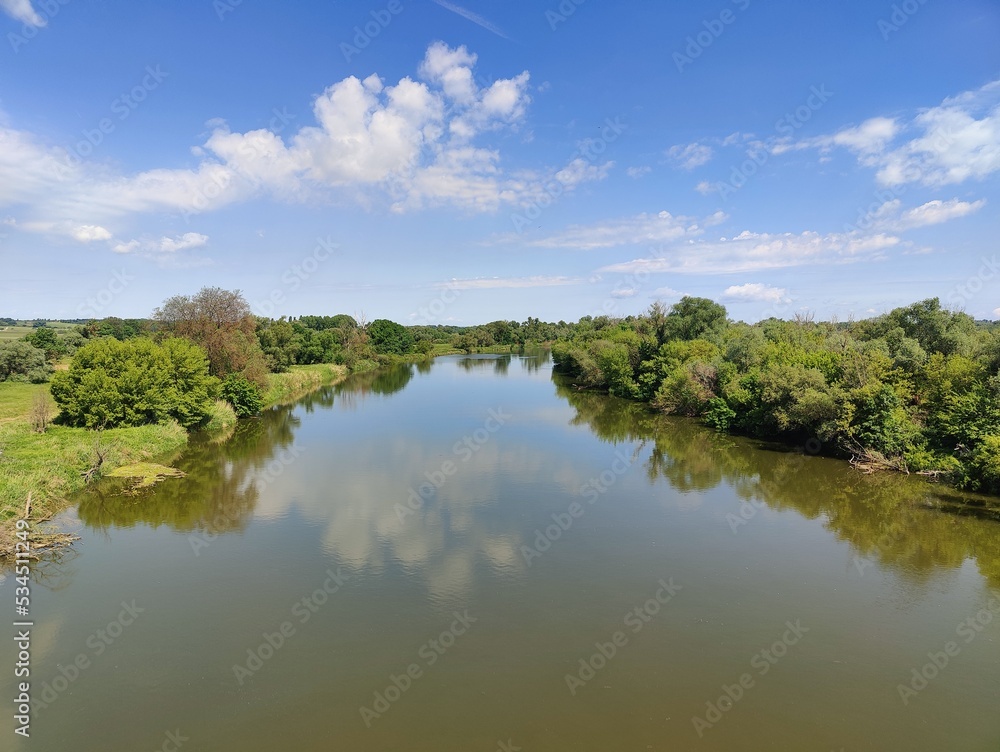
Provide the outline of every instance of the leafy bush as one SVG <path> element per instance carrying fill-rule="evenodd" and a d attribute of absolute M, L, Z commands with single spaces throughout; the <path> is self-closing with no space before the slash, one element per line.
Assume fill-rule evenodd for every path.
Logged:
<path fill-rule="evenodd" d="M 43 350 L 47 359 L 52 360 L 58 359 L 62 355 L 66 353 L 66 347 L 59 339 L 54 329 L 47 327 L 34 328 L 32 332 L 24 336 L 24 341 L 36 348 Z"/>
<path fill-rule="evenodd" d="M 238 374 L 230 374 L 222 383 L 220 394 L 221 398 L 231 404 L 238 417 L 247 417 L 258 414 L 264 406 L 260 390 L 256 385 Z"/>
<path fill-rule="evenodd" d="M 39 383 L 47 381 L 51 375 L 53 370 L 47 361 L 45 351 L 35 347 L 25 341 L 16 341 L 0 344 L 0 381 L 9 381 Z"/>
<path fill-rule="evenodd" d="M 410 331 L 401 325 L 385 319 L 378 319 L 371 322 L 367 329 L 369 341 L 376 353 L 402 355 L 409 352 L 413 344 L 413 336 Z"/>
<path fill-rule="evenodd" d="M 51 394 L 62 409 L 62 419 L 69 424 L 91 428 L 145 425 L 173 419 L 185 427 L 197 425 L 209 416 L 219 382 L 209 375 L 207 358 L 201 349 L 185 339 L 167 339 L 161 345 L 145 337 L 122 341 L 108 338 L 91 342 L 78 350 L 67 371 L 56 372 L 52 380 Z"/>

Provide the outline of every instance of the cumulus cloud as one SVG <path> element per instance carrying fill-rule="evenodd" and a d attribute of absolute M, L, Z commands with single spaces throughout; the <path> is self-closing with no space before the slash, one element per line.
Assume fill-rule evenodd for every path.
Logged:
<path fill-rule="evenodd" d="M 644 165 L 645 166 L 633 166 L 626 169 L 626 174 L 631 178 L 638 179 L 651 172 L 652 168 Z"/>
<path fill-rule="evenodd" d="M 759 302 L 778 303 L 789 302 L 791 298 L 787 297 L 787 289 L 770 286 L 760 283 L 748 283 L 741 285 L 727 287 L 723 293 L 723 299 L 747 302 Z"/>
<path fill-rule="evenodd" d="M 33 7 L 31 0 L 0 0 L 0 9 L 13 18 L 31 26 L 40 27 L 46 25 L 46 20 Z"/>
<path fill-rule="evenodd" d="M 103 240 L 109 240 L 112 236 L 110 232 L 105 228 L 97 225 L 81 225 L 72 229 L 70 234 L 76 240 L 80 242 L 86 243 Z"/>
<path fill-rule="evenodd" d="M 710 161 L 714 155 L 714 151 L 712 147 L 698 143 L 692 143 L 685 145 L 676 145 L 667 150 L 666 155 L 680 167 L 686 170 L 691 170 L 703 165 Z"/>
<path fill-rule="evenodd" d="M 16 208 L 22 219 L 37 220 L 39 214 L 80 225 L 96 225 L 122 215 L 152 212 L 196 214 L 260 196 L 288 202 L 346 197 L 366 205 L 383 201 L 399 212 L 444 205 L 470 211 L 494 211 L 505 205 L 518 208 L 543 195 L 545 185 L 558 178 L 567 187 L 603 178 L 612 164 L 591 164 L 579 159 L 547 170 L 512 170 L 504 165 L 500 150 L 481 141 L 499 129 L 516 130 L 524 120 L 529 103 L 527 71 L 480 87 L 472 73 L 477 57 L 463 46 L 452 48 L 438 41 L 430 45 L 418 69 L 419 78 L 404 77 L 391 86 L 375 74 L 363 79 L 351 76 L 331 85 L 313 101 L 314 123 L 282 136 L 266 129 L 235 133 L 218 120 L 204 143 L 193 151 L 199 162 L 190 168 L 157 168 L 134 174 L 121 174 L 106 166 L 82 161 L 61 149 L 48 146 L 33 134 L 0 125 L 0 207 Z"/>
<path fill-rule="evenodd" d="M 877 169 L 876 178 L 883 185 L 918 183 L 929 186 L 956 184 L 972 179 L 981 180 L 1000 170 L 1000 80 L 995 80 L 976 90 L 971 90 L 950 98 L 909 118 L 874 117 L 857 126 L 845 128 L 835 133 L 804 140 L 780 142 L 772 147 L 773 153 L 812 148 L 827 152 L 835 148 L 844 148 L 855 154 L 860 164 Z M 913 134 L 909 139 L 898 143 L 907 134 Z"/>

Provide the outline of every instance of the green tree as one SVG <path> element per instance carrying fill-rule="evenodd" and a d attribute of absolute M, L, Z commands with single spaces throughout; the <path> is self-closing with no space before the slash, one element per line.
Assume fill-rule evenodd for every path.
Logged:
<path fill-rule="evenodd" d="M 402 355 L 410 352 L 413 344 L 413 335 L 403 326 L 394 322 L 383 319 L 377 319 L 368 324 L 367 331 L 369 342 L 377 354 L 391 354 Z"/>
<path fill-rule="evenodd" d="M 66 347 L 59 339 L 54 329 L 47 327 L 34 328 L 32 332 L 24 336 L 24 340 L 34 347 L 44 351 L 47 359 L 54 361 L 66 353 Z"/>
<path fill-rule="evenodd" d="M 159 344 L 147 338 L 134 338 L 126 341 L 105 338 L 89 343 L 77 351 L 67 371 L 56 372 L 51 389 L 53 397 L 62 410 L 63 419 L 71 425 L 96 428 L 143 425 L 173 419 L 186 427 L 197 425 L 207 418 L 218 389 L 218 381 L 209 374 L 209 364 L 204 352 L 188 340 L 171 338 Z"/>
<path fill-rule="evenodd" d="M 21 340 L 0 344 L 0 381 L 12 381 L 36 383 L 41 383 L 48 380 L 53 370 L 46 358 L 46 353 L 25 341 Z"/>
<path fill-rule="evenodd" d="M 727 312 L 724 306 L 705 298 L 686 296 L 674 305 L 661 323 L 657 322 L 661 332 L 662 340 L 673 339 L 691 340 L 700 338 L 712 340 L 720 336 L 727 324 Z"/>

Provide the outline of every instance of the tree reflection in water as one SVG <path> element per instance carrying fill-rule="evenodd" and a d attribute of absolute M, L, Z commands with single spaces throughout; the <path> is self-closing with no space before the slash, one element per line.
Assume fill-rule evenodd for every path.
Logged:
<path fill-rule="evenodd" d="M 755 441 L 716 433 L 692 420 L 659 415 L 643 405 L 595 393 L 579 391 L 556 375 L 556 391 L 577 411 L 572 423 L 587 425 L 599 438 L 614 443 L 636 440 L 651 445 L 646 470 L 651 483 L 662 477 L 679 492 L 706 491 L 726 482 L 743 501 L 762 503 L 775 510 L 792 510 L 809 519 L 824 518 L 825 528 L 854 547 L 860 572 L 866 559 L 912 578 L 927 580 L 940 568 L 958 568 L 967 560 L 974 560 L 993 586 L 1000 586 L 1000 522 L 946 512 L 995 505 L 997 501 L 966 496 L 917 478 L 888 473 L 865 475 L 842 461 L 803 455 L 801 450 L 780 449 Z"/>

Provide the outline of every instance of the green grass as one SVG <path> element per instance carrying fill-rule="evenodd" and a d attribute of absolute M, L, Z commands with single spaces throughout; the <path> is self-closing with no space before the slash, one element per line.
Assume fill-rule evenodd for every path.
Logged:
<path fill-rule="evenodd" d="M 288 372 L 268 375 L 268 388 L 263 395 L 264 406 L 268 406 L 290 402 L 319 387 L 337 382 L 346 376 L 348 370 L 344 366 L 329 364 L 314 364 L 316 365 L 292 366 Z"/>
<path fill-rule="evenodd" d="M 26 419 L 29 413 L 36 394 L 43 393 L 48 393 L 48 384 L 33 384 L 9 382 L 0 382 L 0 422 L 21 418 Z"/>
<path fill-rule="evenodd" d="M 0 342 L 18 340 L 22 338 L 33 331 L 32 327 L 28 326 L 17 326 L 13 327 L 7 326 L 0 326 Z"/>
<path fill-rule="evenodd" d="M 100 433 L 80 428 L 50 425 L 44 433 L 34 433 L 29 423 L 29 414 L 37 394 L 49 395 L 49 385 L 0 382 L 0 553 L 4 551 L 15 520 L 22 516 L 29 491 L 32 496 L 32 519 L 46 519 L 68 506 L 68 497 L 86 486 L 83 473 L 95 463 L 97 442 L 105 457 L 101 470 L 107 472 L 122 466 L 172 456 L 186 444 L 189 434 L 177 423 L 108 430 Z M 53 404 L 51 414 L 57 413 Z"/>

